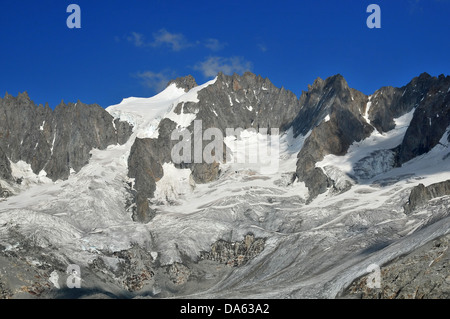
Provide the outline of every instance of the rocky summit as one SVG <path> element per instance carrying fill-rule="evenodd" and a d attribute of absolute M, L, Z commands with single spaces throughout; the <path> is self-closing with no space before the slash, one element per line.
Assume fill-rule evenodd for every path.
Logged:
<path fill-rule="evenodd" d="M 316 79 L 298 98 L 292 91 L 277 87 L 267 78 L 246 71 L 243 75 L 222 73 L 200 86 L 191 75 L 171 80 L 162 92 L 151 98 L 130 97 L 105 109 L 96 104 L 62 103 L 54 108 L 35 104 L 26 93 L 0 98 L 0 298 L 242 298 L 448 298 L 449 267 L 445 267 L 450 226 L 450 76 L 421 74 L 402 87 L 383 87 L 369 95 L 352 88 L 342 75 Z M 374 268 L 379 270 L 380 287 L 367 284 Z"/>

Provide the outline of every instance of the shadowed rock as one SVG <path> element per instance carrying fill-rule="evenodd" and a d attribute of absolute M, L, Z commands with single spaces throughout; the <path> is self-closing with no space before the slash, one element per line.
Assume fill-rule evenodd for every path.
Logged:
<path fill-rule="evenodd" d="M 426 188 L 422 183 L 412 189 L 408 202 L 403 206 L 406 214 L 409 214 L 413 212 L 417 209 L 426 205 L 431 199 L 447 195 L 450 195 L 450 180 L 445 181 L 437 183 L 430 185 Z"/>
<path fill-rule="evenodd" d="M 4 161 L 4 156 L 15 163 L 21 160 L 30 164 L 34 173 L 39 174 L 43 169 L 54 182 L 59 179 L 67 179 L 71 169 L 78 171 L 89 162 L 90 152 L 93 148 L 104 149 L 109 145 L 126 143 L 131 134 L 132 128 L 128 123 L 115 120 L 112 116 L 101 107 L 95 104 L 89 105 L 79 102 L 66 104 L 62 102 L 53 111 L 47 106 L 35 106 L 26 92 L 19 94 L 17 98 L 7 94 L 4 99 L 0 99 L 0 147 L 3 155 L 0 155 L 0 165 L 3 169 L 3 174 L 8 180 L 8 164 Z"/>
<path fill-rule="evenodd" d="M 358 91 L 350 89 L 343 76 L 337 75 L 324 81 L 320 79 L 316 80 L 308 92 L 304 92 L 299 100 L 305 104 L 294 122 L 296 133 L 305 135 L 307 131 L 312 130 L 310 135 L 306 140 L 302 149 L 298 154 L 297 173 L 299 180 L 304 182 L 309 191 L 309 201 L 326 191 L 334 182 L 319 168 L 315 167 L 316 163 L 322 160 L 326 155 L 331 154 L 340 156 L 345 155 L 349 147 L 353 142 L 362 140 L 370 135 L 373 129 L 364 119 L 361 115 L 368 98 Z M 324 120 L 328 114 L 329 120 Z M 314 124 L 309 126 L 304 123 Z"/>
<path fill-rule="evenodd" d="M 167 87 L 171 85 L 172 84 L 176 84 L 177 87 L 185 90 L 185 92 L 187 92 L 193 88 L 197 86 L 197 84 L 193 76 L 189 75 L 188 76 L 182 77 L 177 78 L 168 82 Z"/>

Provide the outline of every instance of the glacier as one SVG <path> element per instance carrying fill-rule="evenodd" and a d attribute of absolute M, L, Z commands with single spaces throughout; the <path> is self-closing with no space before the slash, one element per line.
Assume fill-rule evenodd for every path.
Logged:
<path fill-rule="evenodd" d="M 26 163 L 13 164 L 13 175 L 25 178 L 19 189 L 11 189 L 17 195 L 0 200 L 0 246 L 12 252 L 26 241 L 53 254 L 52 258 L 82 266 L 82 274 L 89 273 L 82 285 L 116 297 L 127 296 L 202 298 L 334 298 L 355 279 L 365 274 L 370 264 L 382 265 L 450 231 L 450 196 L 431 201 L 414 214 L 405 214 L 402 205 L 407 201 L 411 188 L 419 183 L 426 185 L 450 179 L 449 127 L 440 142 L 431 151 L 397 167 L 390 164 L 390 150 L 400 144 L 416 109 L 394 120 L 396 128 L 384 134 L 375 130 L 368 138 L 352 144 L 345 156 L 328 155 L 316 165 L 337 181 L 336 189 L 343 191 L 339 195 L 332 189 L 320 195 L 307 205 L 308 190 L 304 183 L 291 181 L 296 169 L 297 155 L 310 133 L 293 137 L 292 128 L 282 135 L 280 141 L 280 168 L 277 174 L 263 175 L 248 165 L 229 163 L 221 165 L 221 174 L 217 180 L 206 184 L 196 184 L 190 177 L 190 169 L 176 169 L 172 163 L 163 165 L 164 177 L 157 181 L 155 195 L 150 206 L 157 213 L 149 224 L 139 224 L 132 221 L 131 212 L 123 207 L 129 196 L 126 185 L 133 182 L 127 175 L 130 150 L 135 138 L 157 138 L 158 124 L 165 117 L 173 120 L 181 127 L 187 127 L 196 117 L 195 113 L 173 113 L 174 108 L 181 103 L 196 102 L 198 92 L 216 81 L 212 80 L 187 92 L 173 84 L 153 98 L 128 98 L 106 109 L 114 118 L 130 122 L 134 126 L 131 138 L 124 145 L 112 145 L 104 150 L 92 149 L 89 163 L 66 180 L 51 181 L 42 174 L 33 174 Z M 137 245 L 147 251 L 155 268 L 174 267 L 177 274 L 183 270 L 179 264 L 185 264 L 196 277 L 182 289 L 177 290 L 155 275 L 147 288 L 130 295 L 116 280 L 103 285 L 100 275 L 95 274 L 91 264 L 103 259 L 105 276 L 115 277 L 108 269 L 116 271 L 124 259 L 123 251 L 132 250 Z M 265 238 L 264 251 L 239 268 L 228 268 L 200 259 L 201 252 L 210 250 L 212 244 L 220 240 L 239 243 L 249 232 L 258 238 Z M 49 282 L 56 287 L 58 271 L 49 264 Z M 32 258 L 34 263 L 48 265 L 47 256 L 36 253 Z"/>

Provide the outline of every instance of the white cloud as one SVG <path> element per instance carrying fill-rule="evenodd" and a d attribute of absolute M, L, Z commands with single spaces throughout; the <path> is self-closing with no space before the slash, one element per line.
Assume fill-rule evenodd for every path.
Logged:
<path fill-rule="evenodd" d="M 232 57 L 228 58 L 222 57 L 214 56 L 206 59 L 205 61 L 197 63 L 194 67 L 194 69 L 202 72 L 205 77 L 212 77 L 216 76 L 219 72 L 223 72 L 225 74 L 230 75 L 234 73 L 238 73 L 240 74 L 251 70 L 252 66 L 251 62 L 245 60 L 241 57 Z"/>
<path fill-rule="evenodd" d="M 154 38 L 154 42 L 151 43 L 151 46 L 157 47 L 165 45 L 169 46 L 173 51 L 179 51 L 182 49 L 189 47 L 193 45 L 187 40 L 183 34 L 179 33 L 171 33 L 164 29 L 162 29 L 157 32 L 153 34 Z"/>
<path fill-rule="evenodd" d="M 226 43 L 223 43 L 218 40 L 219 39 L 210 38 L 205 41 L 204 46 L 209 49 L 213 51 L 218 51 L 223 49 L 226 45 Z"/>
<path fill-rule="evenodd" d="M 259 42 L 258 47 L 260 50 L 260 51 L 265 52 L 268 50 L 267 46 L 265 44 L 261 43 L 260 43 Z"/>
<path fill-rule="evenodd" d="M 187 39 L 182 33 L 174 33 L 170 32 L 163 28 L 156 32 L 152 34 L 153 38 L 151 41 L 147 40 L 142 33 L 132 32 L 125 38 L 136 47 L 168 47 L 174 51 L 180 51 L 187 48 L 195 46 L 202 45 L 206 48 L 212 51 L 220 51 L 228 44 L 214 38 L 209 38 L 203 41 L 198 41 L 192 42 Z"/>
<path fill-rule="evenodd" d="M 134 74 L 135 77 L 141 80 L 142 85 L 151 89 L 156 92 L 160 92 L 165 89 L 169 81 L 174 78 L 174 72 L 167 70 L 156 73 L 151 71 L 145 71 Z"/>
<path fill-rule="evenodd" d="M 147 41 L 144 35 L 136 32 L 132 32 L 127 38 L 127 40 L 137 47 L 156 47 L 167 46 L 174 51 L 179 51 L 188 47 L 192 46 L 193 44 L 189 42 L 183 34 L 179 33 L 171 33 L 164 29 L 161 29 L 153 34 L 153 41 Z"/>
<path fill-rule="evenodd" d="M 136 32 L 132 32 L 127 38 L 128 41 L 132 43 L 137 47 L 140 47 L 145 46 L 144 40 L 144 36 L 141 34 Z"/>

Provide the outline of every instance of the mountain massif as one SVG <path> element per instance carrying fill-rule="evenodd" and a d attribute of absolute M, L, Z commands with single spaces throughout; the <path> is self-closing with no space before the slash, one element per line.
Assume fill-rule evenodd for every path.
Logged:
<path fill-rule="evenodd" d="M 215 79 L 199 86 L 191 75 L 171 80 L 164 91 L 151 98 L 129 98 L 105 109 L 97 105 L 62 103 L 54 109 L 34 104 L 26 93 L 0 98 L 0 205 L 0 298 L 18 298 L 30 295 L 41 298 L 65 297 L 160 298 L 173 296 L 191 298 L 210 296 L 217 298 L 263 297 L 267 298 L 412 297 L 399 291 L 418 289 L 414 296 L 447 298 L 449 289 L 449 267 L 434 267 L 433 280 L 419 279 L 416 286 L 406 278 L 395 282 L 396 274 L 407 266 L 402 257 L 418 260 L 432 242 L 448 245 L 450 197 L 450 76 L 422 74 L 401 88 L 383 87 L 368 96 L 350 87 L 342 75 L 316 80 L 298 97 L 291 91 L 277 87 L 266 78 L 248 72 L 241 75 L 219 73 Z M 265 174 L 252 163 L 236 163 L 233 157 L 242 150 L 254 150 L 259 146 L 251 143 L 265 135 L 278 138 L 276 171 Z M 211 151 L 208 145 L 212 137 L 199 144 L 211 128 L 225 133 L 229 128 L 241 130 L 241 134 L 218 141 L 223 148 L 214 149 L 215 162 L 197 161 L 196 156 Z M 381 287 L 369 291 L 363 280 L 371 263 L 387 269 Z M 66 267 L 79 264 L 83 289 L 65 287 Z M 183 134 L 190 143 L 183 163 L 173 161 L 173 150 L 180 141 L 173 132 Z M 426 265 L 418 262 L 408 273 L 422 273 Z M 434 250 L 443 254 L 441 245 Z"/>

